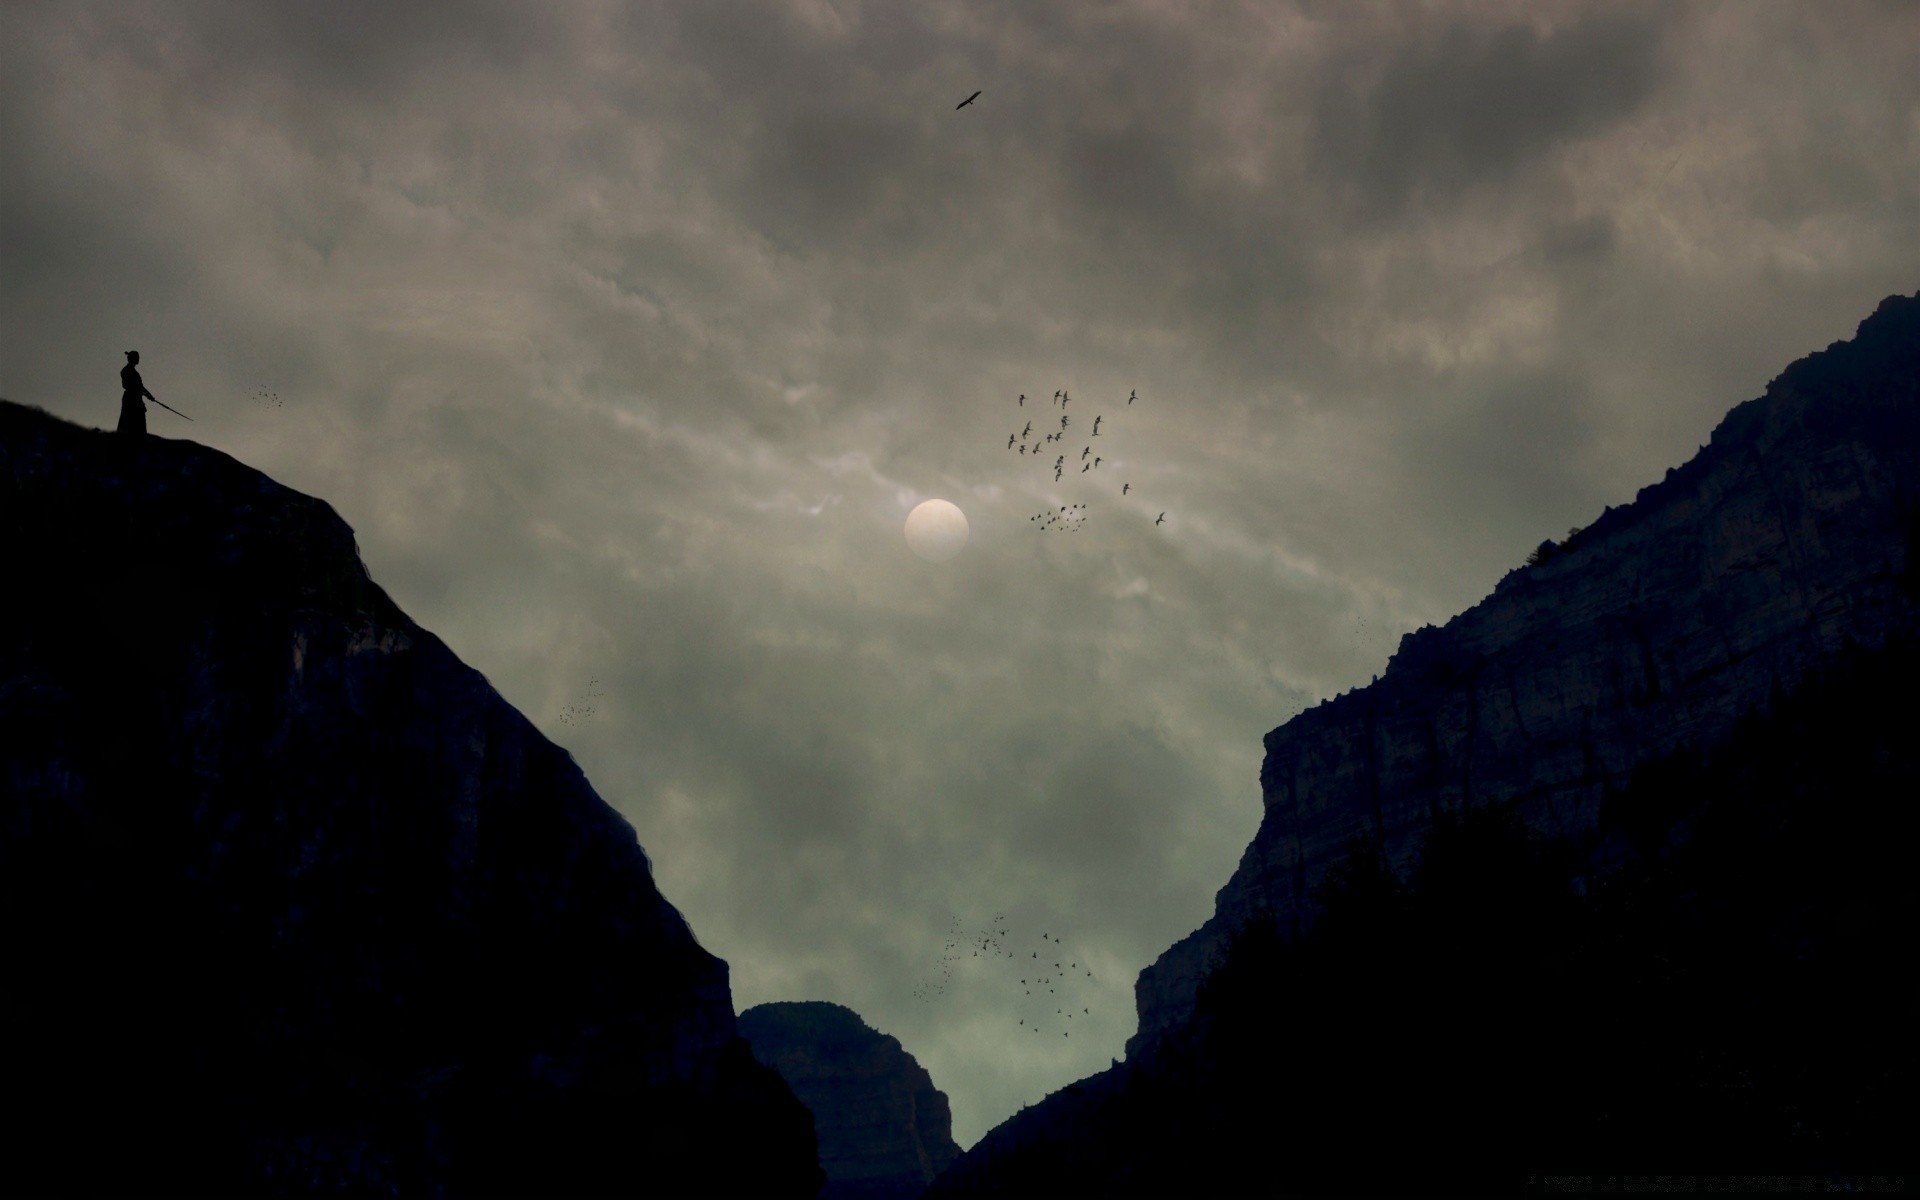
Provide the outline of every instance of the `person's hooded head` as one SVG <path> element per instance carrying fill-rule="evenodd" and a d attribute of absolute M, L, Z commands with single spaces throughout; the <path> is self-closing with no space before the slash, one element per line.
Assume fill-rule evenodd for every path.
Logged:
<path fill-rule="evenodd" d="M 137 365 L 139 358 L 139 352 L 136 350 L 130 350 L 125 352 L 130 365 Z"/>

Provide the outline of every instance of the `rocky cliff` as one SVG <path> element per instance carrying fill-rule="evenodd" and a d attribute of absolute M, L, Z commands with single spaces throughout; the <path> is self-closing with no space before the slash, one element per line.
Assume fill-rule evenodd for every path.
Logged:
<path fill-rule="evenodd" d="M 194 442 L 120 438 L 0 401 L 0 549 L 9 564 L 0 604 L 0 1008 L 9 1054 L 0 1089 L 13 1116 L 0 1133 L 0 1192 L 150 1194 L 813 1194 L 820 1178 L 806 1112 L 737 1035 L 725 964 L 704 950 L 658 889 L 633 830 L 595 794 L 575 764 L 367 577 L 348 527 L 326 506 Z"/>
<path fill-rule="evenodd" d="M 1504 580 L 1488 599 L 1444 627 L 1410 635 L 1379 682 L 1303 714 L 1267 737 L 1264 822 L 1208 924 L 1144 972 L 1138 987 L 1143 1022 L 1124 1063 L 1061 1090 L 997 1126 L 936 1179 L 927 1196 L 1503 1195 L 1562 1189 L 1625 1195 L 1659 1179 L 1682 1190 L 1915 1191 L 1910 1132 L 1920 1120 L 1920 988 L 1900 953 L 1920 916 L 1911 849 L 1920 837 L 1920 763 L 1908 694 L 1920 669 L 1920 297 L 1888 299 L 1850 341 L 1793 364 L 1758 400 L 1736 407 L 1693 461 Z"/>
<path fill-rule="evenodd" d="M 1698 454 L 1624 507 L 1609 509 L 1563 548 L 1509 574 L 1484 601 L 1445 624 L 1408 634 L 1378 681 L 1302 713 L 1265 737 L 1262 823 L 1206 924 L 1161 955 L 1136 981 L 1139 1031 L 1127 1046 L 1130 1058 L 1183 1020 L 1232 931 L 1265 910 L 1294 932 L 1313 916 L 1312 890 L 1353 837 L 1366 837 L 1400 868 L 1438 814 L 1512 801 L 1534 828 L 1559 835 L 1593 827 L 1606 790 L 1621 785 L 1636 766 L 1684 745 L 1705 750 L 1725 740 L 1736 722 L 1851 644 L 1870 647 L 1915 624 L 1920 550 L 1920 297 L 1890 297 L 1845 341 L 1792 364 L 1757 398 L 1733 408 Z"/>
<path fill-rule="evenodd" d="M 777 1071 L 812 1114 L 821 1163 L 828 1181 L 821 1200 L 907 1200 L 918 1195 L 960 1153 L 952 1138 L 948 1099 L 897 1039 L 872 1029 L 852 1010 L 825 1002 L 784 1002 L 759 1005 L 740 1013 L 739 1028 L 759 1061 Z"/>

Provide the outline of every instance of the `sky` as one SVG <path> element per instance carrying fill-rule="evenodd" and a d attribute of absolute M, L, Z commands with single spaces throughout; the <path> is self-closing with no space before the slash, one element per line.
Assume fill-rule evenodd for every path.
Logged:
<path fill-rule="evenodd" d="M 577 760 L 598 792 L 634 825 L 663 892 L 729 967 L 736 1008 L 773 1000 L 832 1000 L 900 1039 L 950 1097 L 959 1143 L 1124 1054 L 1137 971 L 1204 920 L 1259 823 L 1261 736 L 1300 711 L 1378 675 L 1403 633 L 1471 606 L 1532 549 L 1656 481 L 1790 361 L 1851 334 L 1884 295 L 1920 291 L 1920 13 L 1916 3 L 865 3 L 858 0 L 650 4 L 62 3 L 0 5 L 0 396 L 111 429 L 127 348 L 154 394 L 194 419 L 151 411 L 151 432 L 203 442 L 331 504 L 353 528 L 372 578 Z M 902 537 L 907 512 L 931 497 L 959 506 L 971 537 L 948 561 L 919 558 Z"/>

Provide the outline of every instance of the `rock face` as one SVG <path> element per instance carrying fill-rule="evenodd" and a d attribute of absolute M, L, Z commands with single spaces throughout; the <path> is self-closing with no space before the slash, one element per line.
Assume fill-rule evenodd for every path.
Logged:
<path fill-rule="evenodd" d="M 12 1118 L 0 1138 L 0 1190 L 19 1193 L 545 1195 L 665 1192 L 812 1196 L 820 1178 L 806 1112 L 736 1034 L 725 963 L 706 952 L 657 889 L 633 830 L 595 794 L 574 763 L 368 579 L 347 526 L 326 506 L 194 442 L 120 438 L 0 401 L 0 545 L 10 564 L 0 602 L 0 986 L 10 1063 L 0 1082 Z"/>
<path fill-rule="evenodd" d="M 1592 828 L 1605 790 L 1623 783 L 1635 766 L 1683 745 L 1706 750 L 1725 739 L 1741 714 L 1757 711 L 1850 643 L 1872 648 L 1915 622 L 1920 566 L 1920 297 L 1890 297 L 1844 342 L 1794 363 L 1758 398 L 1732 409 L 1700 453 L 1622 508 L 1610 509 L 1558 552 L 1509 574 L 1484 601 L 1444 625 L 1408 634 L 1378 681 L 1301 714 L 1265 737 L 1262 823 L 1206 924 L 1163 954 L 1136 981 L 1139 1030 L 1127 1047 L 1131 1058 L 1191 1014 L 1196 987 L 1218 961 L 1229 933 L 1263 910 L 1294 931 L 1312 917 L 1312 889 L 1351 838 L 1366 837 L 1402 867 L 1437 813 L 1514 800 L 1532 826 L 1553 835 Z"/>
<path fill-rule="evenodd" d="M 897 1039 L 873 1030 L 852 1010 L 826 1002 L 784 1002 L 759 1005 L 740 1013 L 739 1028 L 759 1061 L 777 1071 L 813 1115 L 821 1165 L 829 1179 L 821 1200 L 907 1200 L 918 1195 L 960 1153 L 952 1138 L 948 1099 Z"/>

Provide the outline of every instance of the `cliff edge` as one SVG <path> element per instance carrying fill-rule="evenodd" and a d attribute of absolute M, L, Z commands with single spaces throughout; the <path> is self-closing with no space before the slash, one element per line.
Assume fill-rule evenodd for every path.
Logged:
<path fill-rule="evenodd" d="M 1849 646 L 1874 647 L 1916 623 L 1920 561 L 1920 297 L 1893 296 L 1861 324 L 1855 337 L 1793 363 L 1759 397 L 1733 408 L 1696 456 L 1532 565 L 1511 571 L 1485 600 L 1441 626 L 1408 633 L 1379 680 L 1300 714 L 1265 737 L 1262 823 L 1206 924 L 1161 955 L 1136 981 L 1139 1030 L 1127 1045 L 1130 1059 L 1191 1014 L 1197 988 L 1220 959 L 1229 935 L 1264 910 L 1294 936 L 1314 916 L 1313 889 L 1352 839 L 1364 838 L 1401 869 L 1438 815 L 1495 803 L 1514 803 L 1530 826 L 1553 836 L 1593 829 L 1607 789 L 1622 787 L 1635 767 L 1684 746 L 1705 752 L 1726 739 L 1736 723 Z"/>
<path fill-rule="evenodd" d="M 806 1112 L 737 1035 L 725 963 L 705 951 L 657 887 L 633 829 L 596 795 L 574 763 L 369 579 L 348 528 L 329 507 L 197 443 L 89 431 L 22 405 L 0 401 L 0 541 L 14 567 L 0 593 L 0 832 L 0 1004 L 11 1044 L 0 1190 L 26 1193 L 540 1195 L 634 1193 L 812 1195 L 820 1179 Z"/>

